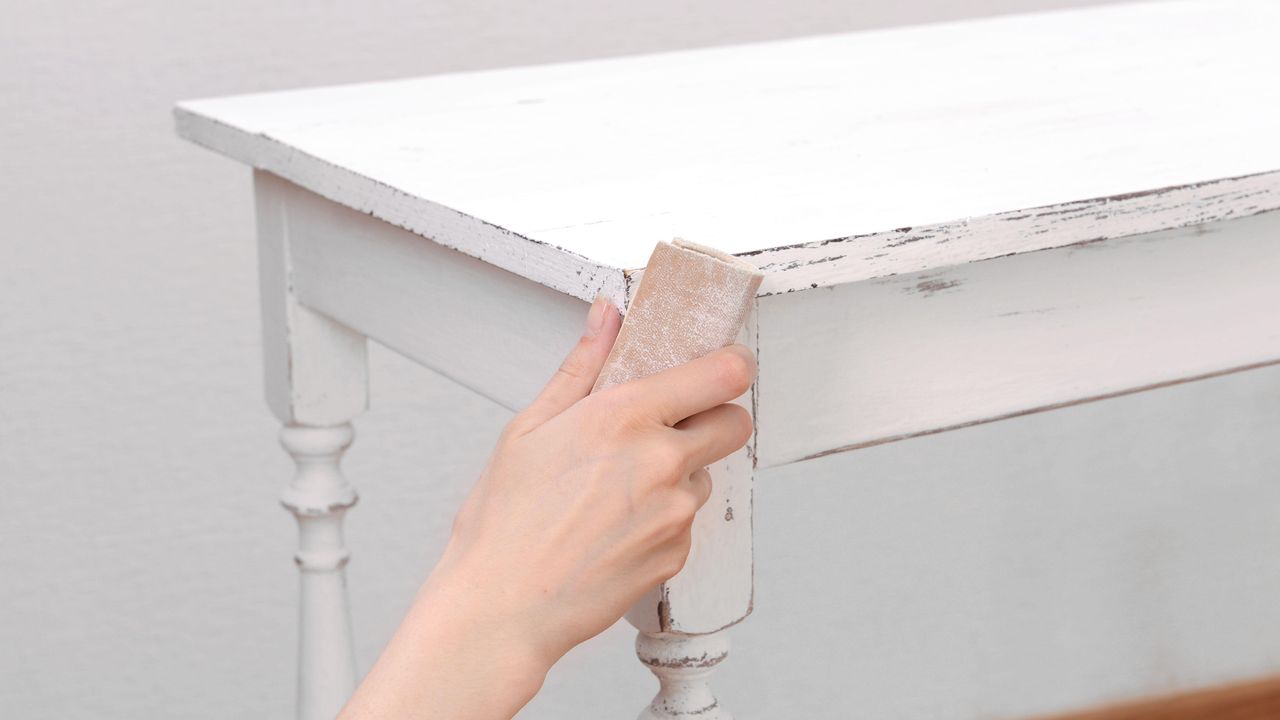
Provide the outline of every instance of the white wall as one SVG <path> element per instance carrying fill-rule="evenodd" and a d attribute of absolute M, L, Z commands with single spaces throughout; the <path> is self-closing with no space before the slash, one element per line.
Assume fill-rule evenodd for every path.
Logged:
<path fill-rule="evenodd" d="M 1076 3 L 1033 0 L 879 3 L 826 0 L 719 2 L 347 2 L 331 0 L 191 2 L 5 3 L 0 18 L 0 716 L 28 718 L 287 717 L 293 694 L 294 612 L 293 523 L 274 498 L 291 471 L 260 398 L 249 171 L 174 139 L 168 109 L 181 98 L 684 47 Z M 757 489 L 757 614 L 734 635 L 737 646 L 717 685 L 743 717 L 999 717 L 1179 683 L 1213 681 L 1279 667 L 1280 569 L 1264 562 L 1279 547 L 1280 371 L 1269 370 L 883 447 L 767 473 Z M 362 420 L 346 468 L 364 497 L 350 517 L 351 581 L 361 663 L 367 669 L 444 540 L 453 511 L 482 462 L 506 412 L 384 351 L 374 350 L 372 411 Z M 619 626 L 567 658 L 523 717 L 629 717 L 648 699 L 654 682 L 631 657 L 631 632 Z"/>

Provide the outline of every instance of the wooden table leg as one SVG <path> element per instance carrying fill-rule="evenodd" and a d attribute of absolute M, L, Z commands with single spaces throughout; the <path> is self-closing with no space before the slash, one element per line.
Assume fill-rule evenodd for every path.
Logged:
<path fill-rule="evenodd" d="M 292 292 L 291 246 L 307 240 L 290 234 L 288 184 L 262 172 L 255 174 L 267 405 L 285 426 L 279 440 L 296 462 L 297 472 L 280 499 L 299 521 L 299 547 L 295 557 L 301 573 L 297 715 L 302 720 L 333 719 L 356 686 L 353 640 L 344 569 L 348 559 L 342 528 L 344 514 L 357 500 L 356 492 L 339 471 L 340 458 L 354 438 L 350 420 L 367 407 L 366 338 L 298 303 Z"/>
<path fill-rule="evenodd" d="M 710 673 L 728 656 L 729 644 L 726 630 L 705 635 L 680 635 L 639 633 L 636 643 L 637 657 L 659 678 L 660 690 L 650 705 L 640 715 L 638 720 L 670 720 L 695 718 L 699 720 L 732 720 L 732 715 L 720 705 L 709 684 Z"/>
<path fill-rule="evenodd" d="M 299 548 L 294 557 L 300 573 L 298 700 L 297 716 L 305 720 L 334 717 L 354 690 L 356 676 L 352 630 L 346 590 L 344 569 L 350 556 L 344 541 L 342 525 L 345 512 L 358 500 L 354 488 L 346 482 L 339 469 L 339 459 L 352 440 L 353 432 L 349 424 L 330 427 L 286 426 L 281 432 L 281 442 L 297 463 L 297 474 L 281 496 L 281 502 L 297 519 L 299 530 Z"/>
<path fill-rule="evenodd" d="M 732 715 L 721 705 L 710 687 L 710 675 L 728 655 L 730 627 L 751 613 L 753 564 L 751 527 L 753 471 L 750 447 L 709 468 L 713 483 L 713 494 L 695 519 L 692 550 L 683 570 L 651 593 L 627 614 L 628 620 L 640 631 L 636 644 L 637 657 L 657 676 L 661 687 L 649 706 L 639 716 L 639 720 L 732 720 Z"/>

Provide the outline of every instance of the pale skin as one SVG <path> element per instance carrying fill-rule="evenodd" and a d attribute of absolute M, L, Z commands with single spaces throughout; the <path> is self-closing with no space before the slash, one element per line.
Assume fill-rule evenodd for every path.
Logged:
<path fill-rule="evenodd" d="M 381 718 L 433 718 L 441 720 L 509 720 L 538 692 L 550 667 L 573 647 L 607 629 L 652 587 L 678 573 L 689 554 L 693 516 L 711 494 L 711 479 L 704 467 L 743 447 L 753 430 L 748 411 L 730 402 L 745 392 L 756 377 L 754 357 L 737 344 L 668 371 L 589 394 L 622 323 L 616 309 L 599 299 L 591 307 L 581 339 L 534 402 L 507 424 L 487 465 L 455 519 L 450 540 L 394 636 L 340 715 L 343 720 Z"/>

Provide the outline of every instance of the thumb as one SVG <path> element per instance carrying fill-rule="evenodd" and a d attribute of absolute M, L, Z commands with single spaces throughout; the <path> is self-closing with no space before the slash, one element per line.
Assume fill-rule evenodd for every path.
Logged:
<path fill-rule="evenodd" d="M 621 318 L 616 309 L 607 299 L 600 297 L 595 300 L 589 311 L 583 333 L 577 344 L 564 360 L 557 371 L 524 414 L 533 426 L 539 425 L 562 412 L 589 394 L 613 345 L 621 325 Z"/>

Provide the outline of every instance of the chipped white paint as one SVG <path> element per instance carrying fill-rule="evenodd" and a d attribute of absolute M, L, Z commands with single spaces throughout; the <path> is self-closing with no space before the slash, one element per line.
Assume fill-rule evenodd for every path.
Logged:
<path fill-rule="evenodd" d="M 647 595 L 627 614 L 627 619 L 642 632 L 663 632 L 687 635 L 707 633 L 723 629 L 744 619 L 751 612 L 753 599 L 752 504 L 752 486 L 754 471 L 749 447 L 709 467 L 713 483 L 712 495 L 696 515 L 694 523 L 694 541 L 688 558 L 682 571 Z"/>
<path fill-rule="evenodd" d="M 298 519 L 299 547 L 295 557 L 300 573 L 297 717 L 301 720 L 321 720 L 334 717 L 354 689 L 356 680 L 353 640 L 344 569 L 348 559 L 342 528 L 345 511 L 355 504 L 358 495 L 339 470 L 340 459 L 354 437 L 349 421 L 367 406 L 366 338 L 300 304 L 294 290 L 298 270 L 293 263 L 296 249 L 310 240 L 305 227 L 291 222 L 288 201 L 293 186 L 265 173 L 255 174 L 266 391 L 268 405 L 284 424 L 279 440 L 298 466 L 294 479 L 281 495 L 281 503 Z"/>
<path fill-rule="evenodd" d="M 640 633 L 636 640 L 636 656 L 659 678 L 660 688 L 650 705 L 639 715 L 638 720 L 732 720 L 732 715 L 720 705 L 708 682 L 708 676 L 729 654 L 729 641 L 725 632 L 694 636 Z"/>
<path fill-rule="evenodd" d="M 765 468 L 822 454 L 1280 361 L 1280 213 L 1274 213 L 848 284 L 819 291 L 778 295 L 759 299 L 760 373 L 757 389 L 757 460 Z"/>
<path fill-rule="evenodd" d="M 689 717 L 731 720 L 731 716 L 717 705 L 709 684 L 709 675 L 728 652 L 728 628 L 746 618 L 753 609 L 754 552 L 752 530 L 753 514 L 754 438 L 747 446 L 708 468 L 712 478 L 712 494 L 694 518 L 692 548 L 681 572 L 649 593 L 628 612 L 626 619 L 638 629 L 637 655 L 659 678 L 662 689 L 640 720 L 660 720 Z M 756 312 L 754 308 L 738 336 L 738 341 L 752 348 L 756 343 Z M 756 387 L 735 402 L 754 412 Z"/>
<path fill-rule="evenodd" d="M 699 516 L 687 568 L 634 613 L 640 656 L 660 678 L 663 689 L 642 718 L 723 717 L 705 678 L 727 649 L 722 631 L 751 610 L 750 485 L 753 463 L 764 466 L 1280 361 L 1279 286 L 1280 187 L 1280 88 L 1270 76 L 1280 59 L 1280 5 L 1260 0 L 1190 0 L 1114 7 L 669 54 L 183 103 L 176 112 L 180 134 L 257 168 L 268 402 L 287 426 L 284 443 L 299 461 L 299 478 L 285 498 L 301 520 L 304 618 L 300 710 L 307 717 L 331 714 L 354 677 L 342 580 L 341 516 L 355 496 L 336 469 L 350 419 L 366 405 L 364 338 L 374 338 L 511 408 L 523 407 L 578 332 L 584 304 L 600 291 L 625 306 L 653 242 L 681 236 L 750 257 L 768 272 L 751 332 L 762 368 L 752 398 L 758 423 L 754 446 L 714 469 L 717 494 Z"/>
<path fill-rule="evenodd" d="M 272 207 L 288 221 L 292 293 L 305 317 L 332 317 L 514 410 L 524 407 L 554 370 L 579 333 L 585 308 L 580 301 L 448 250 L 260 172 L 259 186 L 269 191 Z M 752 602 L 752 450 L 749 446 L 711 467 L 714 494 L 695 520 L 695 541 L 684 570 L 648 595 L 627 617 L 644 631 L 683 634 L 709 633 L 737 623 L 750 613 Z M 756 345 L 754 312 L 749 318 L 738 340 L 752 347 Z M 751 409 L 754 395 L 747 395 L 738 402 Z"/>
<path fill-rule="evenodd" d="M 295 236 L 292 246 L 293 292 L 302 304 L 398 351 L 515 411 L 526 407 L 557 367 L 580 333 L 587 305 L 578 299 L 435 244 L 359 212 L 328 201 L 292 185 L 278 181 Z"/>
<path fill-rule="evenodd" d="M 1091 242 L 1257 214 L 1280 207 L 1280 173 L 1267 173 L 1013 211 L 920 227 L 904 227 L 885 232 L 762 251 L 749 258 L 768 273 L 761 294 L 793 292 L 982 261 L 1009 255 Z"/>
<path fill-rule="evenodd" d="M 176 111 L 182 135 L 348 206 L 580 299 L 621 292 L 620 270 L 638 268 L 655 241 L 684 236 L 738 254 L 759 252 L 758 263 L 773 268 L 763 293 L 829 285 L 1107 237 L 1119 237 L 1280 207 L 1274 174 L 1280 167 L 1280 87 L 1270 75 L 1280 61 L 1280 6 L 1268 0 L 1194 0 L 1117 6 L 675 53 L 189 102 Z"/>
<path fill-rule="evenodd" d="M 696 515 L 694 523 L 694 541 L 683 569 L 633 609 L 627 616 L 629 621 L 642 632 L 693 635 L 719 631 L 744 619 L 753 609 L 753 554 L 751 529 L 753 520 L 754 438 L 744 448 L 708 468 L 713 480 L 712 495 Z M 750 348 L 757 346 L 756 312 L 753 308 L 737 340 Z M 756 390 L 755 386 L 736 402 L 754 413 Z"/>
<path fill-rule="evenodd" d="M 754 472 L 749 449 L 745 449 L 710 467 L 713 484 L 712 496 L 695 517 L 691 552 L 681 572 L 654 590 L 632 608 L 626 617 L 637 629 L 637 656 L 660 680 L 660 691 L 648 708 L 640 715 L 640 720 L 672 720 L 691 717 L 731 720 L 731 715 L 719 706 L 711 689 L 709 676 L 728 653 L 728 628 L 749 616 L 753 602 L 752 485 Z"/>
<path fill-rule="evenodd" d="M 296 183 L 322 196 L 433 240 L 448 248 L 458 250 L 492 265 L 529 278 L 548 287 L 582 299 L 592 299 L 599 293 L 617 297 L 621 292 L 621 275 L 615 270 L 544 244 L 529 241 L 495 225 L 424 199 L 410 196 L 374 178 L 355 176 L 341 168 L 290 147 L 255 136 L 245 136 L 242 131 L 196 116 L 181 105 L 177 111 L 178 130 L 182 135 L 213 149 Z"/>
<path fill-rule="evenodd" d="M 322 720 L 335 717 L 355 687 L 356 673 L 351 622 L 346 593 L 344 569 L 349 558 L 342 532 L 343 515 L 357 500 L 357 494 L 339 471 L 339 461 L 354 437 L 349 423 L 332 427 L 287 426 L 280 432 L 281 443 L 297 463 L 297 475 L 281 496 L 281 503 L 297 517 L 300 541 L 295 559 L 300 571 L 300 583 L 297 716 L 300 720 Z"/>

